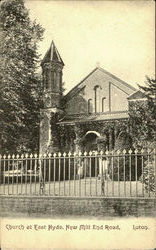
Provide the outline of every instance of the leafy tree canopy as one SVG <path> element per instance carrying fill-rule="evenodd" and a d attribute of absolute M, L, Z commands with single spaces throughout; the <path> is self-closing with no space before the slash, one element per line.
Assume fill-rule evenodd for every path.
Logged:
<path fill-rule="evenodd" d="M 16 152 L 26 150 L 35 150 L 38 145 L 39 117 L 40 95 L 40 77 L 36 72 L 38 66 L 39 58 L 37 51 L 38 42 L 42 40 L 43 28 L 34 21 L 30 21 L 29 13 L 25 6 L 23 0 L 3 0 L 0 5 L 0 34 L 1 38 L 0 43 L 0 122 L 1 120 L 0 126 L 1 152 Z"/>
<path fill-rule="evenodd" d="M 144 93 L 150 101 L 154 102 L 152 103 L 156 102 L 156 80 L 148 77 L 147 75 L 146 79 L 147 79 L 145 83 L 147 84 L 144 86 L 140 86 L 139 84 L 140 89 L 144 91 Z"/>
<path fill-rule="evenodd" d="M 146 85 L 144 86 L 139 86 L 140 88 L 144 93 L 147 99 L 145 102 L 145 100 L 132 102 L 130 105 L 130 110 L 129 114 L 132 127 L 132 137 L 136 144 L 136 146 L 147 146 L 154 145 L 156 141 L 156 80 L 147 77 Z"/>

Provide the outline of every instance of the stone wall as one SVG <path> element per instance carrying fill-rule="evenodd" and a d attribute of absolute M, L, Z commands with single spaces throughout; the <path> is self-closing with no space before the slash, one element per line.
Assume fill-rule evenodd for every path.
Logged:
<path fill-rule="evenodd" d="M 1 200 L 0 211 L 1 217 L 8 217 L 6 216 L 15 217 L 22 217 L 26 216 L 35 217 L 84 217 L 94 217 L 99 218 L 106 217 L 133 216 L 138 217 L 143 216 L 156 217 L 156 199 L 149 198 L 143 199 L 145 198 L 102 198 L 98 197 L 94 198 L 92 197 L 88 198 L 72 197 L 53 197 L 37 196 L 33 197 L 13 196 L 1 196 Z"/>

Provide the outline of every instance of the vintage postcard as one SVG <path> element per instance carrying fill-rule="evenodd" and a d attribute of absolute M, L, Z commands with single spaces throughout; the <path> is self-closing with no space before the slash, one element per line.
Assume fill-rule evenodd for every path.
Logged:
<path fill-rule="evenodd" d="M 0 241 L 2 250 L 27 249 L 102 249 L 156 249 L 156 243 L 156 97 L 155 62 L 155 2 L 149 0 L 119 1 L 95 1 L 13 0 L 1 0 L 0 5 L 0 85 L 1 89 L 0 98 L 0 198 L 1 224 Z"/>

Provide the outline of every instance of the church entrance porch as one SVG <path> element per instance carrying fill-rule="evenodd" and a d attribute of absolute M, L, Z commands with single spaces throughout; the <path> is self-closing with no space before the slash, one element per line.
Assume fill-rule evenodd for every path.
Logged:
<path fill-rule="evenodd" d="M 85 163 L 83 159 L 81 163 L 80 162 L 81 172 L 81 177 L 82 175 L 82 171 L 86 171 L 85 175 L 87 176 L 94 177 L 98 176 L 101 177 L 104 173 L 103 165 L 105 164 L 105 168 L 106 168 L 105 159 L 99 158 L 96 157 L 98 151 L 102 150 L 102 148 L 105 152 L 106 147 L 106 143 L 105 138 L 100 135 L 101 134 L 95 131 L 87 131 L 84 137 L 82 138 L 81 143 L 82 150 L 83 152 L 87 152 L 90 154 L 90 158 L 86 159 L 86 161 Z"/>
<path fill-rule="evenodd" d="M 97 140 L 98 137 L 100 137 L 100 134 L 95 131 L 88 131 L 85 135 L 82 141 L 83 146 L 83 150 L 87 152 L 94 151 L 98 151 Z"/>
<path fill-rule="evenodd" d="M 83 140 L 82 144 L 83 146 L 83 151 L 86 152 L 93 152 L 93 153 L 98 150 L 97 143 L 97 138 L 99 135 L 97 132 L 93 131 L 88 131 L 84 137 Z M 96 163 L 95 157 L 91 157 L 90 161 L 88 158 L 86 165 L 87 165 L 87 171 L 86 176 L 89 176 L 90 173 L 91 177 L 95 177 L 95 171 L 96 173 L 95 166 L 97 164 L 97 169 L 99 164 L 97 163 Z"/>
<path fill-rule="evenodd" d="M 65 150 L 60 153 L 68 152 L 74 153 L 78 156 L 84 154 L 84 153 L 91 154 L 90 157 L 75 157 L 76 174 L 76 178 L 84 178 L 84 176 L 89 177 L 97 177 L 100 179 L 102 175 L 108 176 L 108 171 L 111 167 L 108 163 L 108 157 L 96 157 L 96 153 L 100 154 L 101 151 L 103 151 L 104 156 L 106 151 L 110 151 L 114 150 L 116 142 L 117 142 L 119 134 L 121 130 L 127 130 L 127 123 L 115 121 L 102 121 L 98 122 L 87 122 L 83 123 L 79 122 L 72 122 L 66 123 L 62 122 L 58 123 L 60 128 L 61 140 L 61 148 Z"/>

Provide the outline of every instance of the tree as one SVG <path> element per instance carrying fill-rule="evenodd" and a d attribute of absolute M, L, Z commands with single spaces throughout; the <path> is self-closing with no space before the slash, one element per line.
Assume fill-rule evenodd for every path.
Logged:
<path fill-rule="evenodd" d="M 41 80 L 37 73 L 36 74 L 39 60 L 39 56 L 37 52 L 37 43 L 42 40 L 43 28 L 34 21 L 32 22 L 29 17 L 29 11 L 25 8 L 23 0 L 3 0 L 0 5 L 0 33 L 1 37 L 0 44 L 0 121 L 1 119 L 0 127 L 1 153 L 14 152 L 18 152 L 26 150 L 35 150 L 38 146 L 39 120 L 40 92 Z"/>
<path fill-rule="evenodd" d="M 118 136 L 116 142 L 115 141 L 114 154 L 117 156 L 112 158 L 109 163 L 109 172 L 108 170 L 111 179 L 112 179 L 115 181 L 119 180 L 122 181 L 124 180 L 129 181 L 131 180 L 132 181 L 136 180 L 136 169 L 137 171 L 137 180 L 138 180 L 141 174 L 141 161 L 139 156 L 134 154 L 134 149 L 132 145 L 132 139 L 128 132 L 122 131 Z M 137 169 L 136 166 L 136 159 L 137 161 Z M 113 170 L 112 167 L 112 160 L 113 162 Z M 131 154 L 130 152 L 131 149 Z"/>
<path fill-rule="evenodd" d="M 153 102 L 153 104 L 156 104 L 156 80 L 148 77 L 147 75 L 146 79 L 147 79 L 145 83 L 147 84 L 144 86 L 139 85 L 140 89 L 144 91 L 144 93 L 147 97 L 149 100 Z"/>
<path fill-rule="evenodd" d="M 136 146 L 139 146 L 149 148 L 146 155 L 144 157 L 143 166 L 143 170 L 141 178 L 141 182 L 144 183 L 145 189 L 149 194 L 155 190 L 155 168 L 154 151 L 153 151 L 156 146 L 156 80 L 147 77 L 146 85 L 144 86 L 139 86 L 141 90 L 143 90 L 144 94 L 147 99 L 145 100 L 139 101 L 135 101 L 137 102 L 131 104 L 130 111 L 130 119 L 132 127 L 131 134 L 132 132 L 133 141 L 135 142 Z"/>
<path fill-rule="evenodd" d="M 146 98 L 146 100 L 139 100 L 131 103 L 130 106 L 130 111 L 129 113 L 130 117 L 130 121 L 132 129 L 131 131 L 131 135 L 136 146 L 148 146 L 151 144 L 153 145 L 156 140 L 156 80 L 148 78 L 147 76 L 146 86 L 142 86 L 138 85 L 143 92 Z"/>

